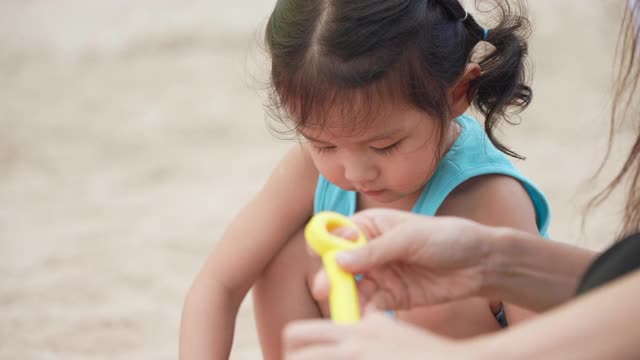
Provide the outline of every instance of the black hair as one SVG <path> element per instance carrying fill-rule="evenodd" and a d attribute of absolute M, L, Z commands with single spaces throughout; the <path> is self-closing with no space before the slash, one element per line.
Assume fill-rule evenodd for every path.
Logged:
<path fill-rule="evenodd" d="M 474 50 L 485 34 L 484 28 L 480 26 L 471 14 L 467 14 L 458 0 L 278 0 L 267 24 L 265 39 L 271 60 L 271 80 L 272 90 L 268 106 L 273 118 L 298 129 L 312 123 L 323 126 L 327 109 L 341 111 L 346 119 L 369 119 L 384 98 L 407 101 L 438 119 L 441 140 L 450 124 L 449 89 L 458 80 L 473 57 L 481 66 L 481 74 L 470 83 L 468 97 L 484 116 L 485 131 L 495 146 L 508 155 L 522 158 L 498 141 L 494 133 L 497 124 L 511 112 L 519 112 L 528 106 L 532 97 L 532 90 L 527 84 L 526 73 L 527 38 L 530 32 L 524 5 L 514 6 L 504 2 L 495 2 L 497 25 L 489 30 L 486 40 L 494 48 L 481 54 Z"/>

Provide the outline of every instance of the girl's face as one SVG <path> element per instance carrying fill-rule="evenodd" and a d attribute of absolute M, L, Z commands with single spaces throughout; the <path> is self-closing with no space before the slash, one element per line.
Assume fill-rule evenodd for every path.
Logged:
<path fill-rule="evenodd" d="M 383 204 L 390 207 L 411 207 L 417 200 L 424 186 L 433 174 L 437 166 L 439 137 L 438 122 L 419 109 L 408 105 L 383 106 L 378 120 L 372 122 L 362 131 L 358 131 L 339 125 L 345 123 L 341 119 L 329 116 L 323 130 L 309 126 L 301 129 L 301 133 L 308 141 L 308 149 L 319 172 L 329 181 L 345 190 L 357 191 L 374 204 Z M 445 141 L 445 148 L 451 145 Z"/>

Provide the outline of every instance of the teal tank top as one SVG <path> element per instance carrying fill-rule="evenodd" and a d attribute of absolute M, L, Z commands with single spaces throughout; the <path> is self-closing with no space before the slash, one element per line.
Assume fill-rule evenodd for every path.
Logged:
<path fill-rule="evenodd" d="M 474 177 L 490 174 L 497 174 L 509 176 L 521 182 L 528 193 L 535 208 L 537 226 L 541 235 L 547 238 L 550 219 L 550 212 L 549 205 L 544 195 L 531 181 L 520 173 L 506 156 L 491 143 L 480 123 L 468 115 L 462 115 L 455 120 L 461 125 L 461 132 L 456 140 L 440 162 L 435 172 L 425 186 L 419 198 L 413 208 L 412 212 L 424 215 L 434 216 L 441 205 L 449 194 L 462 183 Z M 322 211 L 334 211 L 349 216 L 355 213 L 357 204 L 357 193 L 352 191 L 346 191 L 331 183 L 320 175 L 316 189 L 314 204 L 314 213 Z"/>

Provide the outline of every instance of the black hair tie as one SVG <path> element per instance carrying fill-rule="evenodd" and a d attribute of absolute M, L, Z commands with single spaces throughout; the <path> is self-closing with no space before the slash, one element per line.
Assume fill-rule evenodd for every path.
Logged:
<path fill-rule="evenodd" d="M 489 34 L 489 29 L 480 26 L 469 14 L 463 6 L 458 0 L 435 0 L 452 16 L 454 20 L 460 21 L 468 26 L 473 33 L 475 33 L 480 41 L 487 41 Z"/>

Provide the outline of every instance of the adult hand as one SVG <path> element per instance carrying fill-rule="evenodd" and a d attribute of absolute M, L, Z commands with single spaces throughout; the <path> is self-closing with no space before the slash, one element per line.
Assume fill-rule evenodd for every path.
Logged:
<path fill-rule="evenodd" d="M 496 237 L 500 234 L 500 229 L 486 226 L 464 219 L 449 217 L 428 217 L 395 210 L 381 209 L 372 209 L 355 214 L 352 219 L 365 234 L 370 241 L 367 245 L 356 250 L 341 253 L 336 256 L 338 264 L 345 270 L 355 274 L 364 274 L 363 278 L 358 284 L 361 302 L 365 308 L 390 309 L 407 309 L 419 306 L 436 304 L 479 295 L 484 279 L 484 271 L 491 255 L 491 241 L 486 240 Z M 323 270 L 316 277 L 313 289 L 314 296 L 319 302 L 328 298 L 329 282 Z M 354 238 L 353 229 L 342 229 L 337 234 L 347 238 Z"/>
<path fill-rule="evenodd" d="M 457 343 L 428 333 L 423 329 L 399 322 L 379 313 L 375 313 L 366 316 L 362 321 L 357 324 L 348 326 L 335 324 L 327 320 L 308 320 L 291 323 L 285 330 L 283 336 L 285 356 L 286 360 L 343 359 L 390 359 L 394 358 L 403 359 L 446 359 L 450 360 L 461 359 L 479 358 L 479 354 L 472 352 L 470 343 Z"/>

